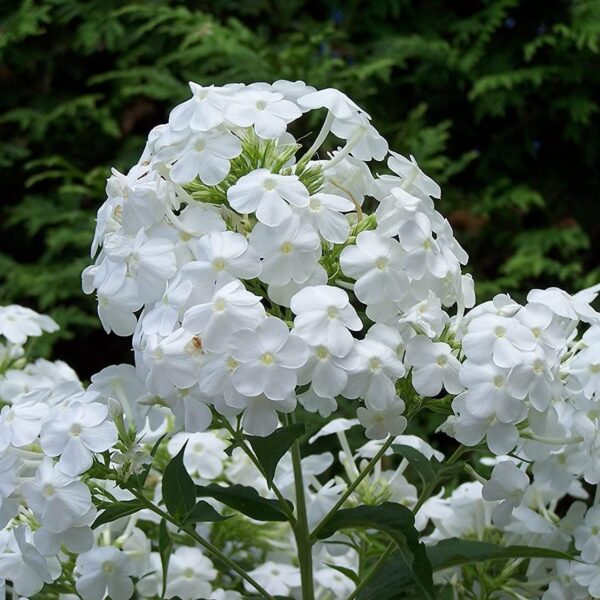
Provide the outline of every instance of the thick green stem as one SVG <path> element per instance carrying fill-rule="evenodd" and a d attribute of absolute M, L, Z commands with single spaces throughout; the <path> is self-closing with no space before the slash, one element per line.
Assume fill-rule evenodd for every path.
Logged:
<path fill-rule="evenodd" d="M 126 488 L 150 510 L 159 516 L 177 527 L 210 553 L 225 566 L 238 574 L 243 579 L 251 585 L 265 598 L 269 600 L 276 600 L 272 596 L 244 570 L 228 557 L 220 550 L 210 542 L 198 534 L 193 527 L 181 525 L 167 513 L 156 506 L 135 488 Z"/>
<path fill-rule="evenodd" d="M 291 451 L 294 479 L 296 502 L 296 522 L 293 528 L 296 541 L 301 578 L 302 590 L 302 600 L 314 600 L 314 589 L 312 555 L 312 543 L 308 525 L 304 485 L 303 478 L 299 440 L 296 440 L 292 446 Z M 287 421 L 290 425 L 295 421 L 293 413 L 287 417 Z"/>
<path fill-rule="evenodd" d="M 395 438 L 391 435 L 376 454 L 367 465 L 350 484 L 344 493 L 311 534 L 311 539 L 315 540 L 319 532 L 331 517 L 333 517 L 346 501 L 358 486 L 371 472 L 381 458 L 392 444 Z"/>

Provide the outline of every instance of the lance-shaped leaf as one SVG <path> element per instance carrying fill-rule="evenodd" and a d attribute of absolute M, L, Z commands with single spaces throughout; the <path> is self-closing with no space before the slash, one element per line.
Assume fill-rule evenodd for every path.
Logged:
<path fill-rule="evenodd" d="M 462 540 L 454 537 L 440 542 L 434 546 L 428 547 L 426 551 L 434 571 L 442 570 L 447 568 L 497 559 L 528 558 L 546 558 L 574 560 L 569 554 L 551 549 L 525 546 L 501 546 L 486 542 Z M 391 556 L 381 567 L 371 581 L 358 595 L 358 600 L 393 600 L 404 597 L 415 584 L 415 576 L 406 565 L 401 555 L 397 553 Z"/>
<path fill-rule="evenodd" d="M 215 484 L 211 484 L 207 486 L 196 486 L 196 492 L 198 497 L 211 497 L 236 510 L 245 515 L 257 520 L 264 521 L 288 521 L 288 516 L 278 501 L 264 498 L 260 496 L 254 488 L 240 485 L 222 486 Z M 293 505 L 288 501 L 288 508 L 293 511 Z"/>
<path fill-rule="evenodd" d="M 104 510 L 96 518 L 92 525 L 92 530 L 103 524 L 112 522 L 120 518 L 129 516 L 141 510 L 145 507 L 143 503 L 135 498 L 131 500 L 123 501 L 119 501 L 112 503 L 106 503 Z"/>
<path fill-rule="evenodd" d="M 232 516 L 225 516 L 216 511 L 210 504 L 204 501 L 200 500 L 195 505 L 186 515 L 184 521 L 185 523 L 208 522 L 217 522 L 229 519 Z"/>
<path fill-rule="evenodd" d="M 183 519 L 187 513 L 193 509 L 196 502 L 196 491 L 195 484 L 185 468 L 183 459 L 187 442 L 175 457 L 169 462 L 164 471 L 162 482 L 162 496 L 167 510 L 170 515 L 179 521 Z"/>
<path fill-rule="evenodd" d="M 296 439 L 304 434 L 305 428 L 303 424 L 292 424 L 278 429 L 268 436 L 264 437 L 254 436 L 246 436 L 254 452 L 264 471 L 269 488 L 272 486 L 273 480 L 277 465 L 281 459 L 290 448 Z"/>

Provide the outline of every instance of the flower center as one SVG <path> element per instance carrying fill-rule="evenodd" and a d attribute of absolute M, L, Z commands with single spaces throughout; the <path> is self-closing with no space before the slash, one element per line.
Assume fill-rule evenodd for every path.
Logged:
<path fill-rule="evenodd" d="M 319 212 L 322 206 L 321 201 L 314 197 L 310 199 L 310 201 L 309 206 L 311 210 L 315 212 Z"/>
<path fill-rule="evenodd" d="M 332 306 L 329 306 L 327 309 L 327 314 L 328 318 L 333 319 L 337 318 L 337 311 L 336 307 Z"/>
<path fill-rule="evenodd" d="M 73 437 L 78 437 L 82 434 L 82 429 L 81 424 L 77 423 L 73 423 L 70 428 L 70 432 Z"/>
<path fill-rule="evenodd" d="M 376 357 L 372 357 L 369 361 L 369 368 L 371 372 L 375 372 L 381 369 L 381 362 L 380 358 Z"/>
<path fill-rule="evenodd" d="M 535 338 L 539 338 L 541 334 L 542 333 L 540 328 L 538 327 L 533 327 L 532 330 L 531 330 Z"/>
<path fill-rule="evenodd" d="M 218 312 L 222 312 L 225 308 L 226 307 L 226 303 L 224 299 L 220 298 L 214 302 L 213 306 L 214 310 Z"/>
<path fill-rule="evenodd" d="M 500 338 L 504 337 L 506 332 L 504 328 L 502 327 L 496 327 L 495 332 L 496 337 Z"/>
<path fill-rule="evenodd" d="M 293 248 L 293 244 L 290 242 L 284 242 L 281 247 L 281 252 L 284 254 L 289 254 L 292 252 Z"/>
<path fill-rule="evenodd" d="M 43 487 L 42 492 L 44 496 L 49 498 L 53 496 L 55 491 L 53 486 L 50 484 L 45 484 Z"/>
<path fill-rule="evenodd" d="M 495 387 L 499 388 L 503 387 L 504 383 L 504 378 L 500 375 L 496 375 L 493 379 L 493 383 Z"/>
<path fill-rule="evenodd" d="M 260 100 L 256 102 L 256 109 L 260 111 L 264 110 L 267 106 L 267 104 L 264 100 Z"/>
<path fill-rule="evenodd" d="M 264 182 L 263 185 L 264 190 L 268 191 L 272 191 L 276 186 L 277 185 L 275 180 L 271 178 L 267 178 Z"/>
<path fill-rule="evenodd" d="M 194 145 L 194 150 L 195 148 L 196 152 L 202 152 L 205 148 L 206 144 L 204 140 L 197 140 Z"/>
<path fill-rule="evenodd" d="M 375 265 L 377 269 L 381 271 L 385 271 L 388 265 L 388 259 L 384 257 L 381 257 L 376 260 Z"/>
<path fill-rule="evenodd" d="M 316 354 L 318 358 L 322 360 L 327 358 L 329 354 L 328 349 L 323 346 L 318 346 L 316 350 Z"/>
<path fill-rule="evenodd" d="M 215 271 L 222 271 L 225 267 L 225 262 L 223 258 L 215 258 L 212 262 L 212 266 Z"/>
<path fill-rule="evenodd" d="M 591 364 L 589 365 L 589 369 L 592 374 L 596 374 L 600 373 L 600 363 L 596 364 Z"/>
<path fill-rule="evenodd" d="M 115 565 L 110 561 L 106 561 L 102 563 L 102 572 L 107 575 L 111 575 L 114 571 L 115 569 Z"/>
<path fill-rule="evenodd" d="M 539 359 L 534 362 L 533 369 L 536 374 L 542 374 L 544 371 L 544 362 L 540 359 Z"/>
<path fill-rule="evenodd" d="M 188 579 L 192 579 L 194 575 L 194 571 L 192 568 L 188 568 L 184 570 L 183 575 L 184 577 Z"/>
<path fill-rule="evenodd" d="M 226 362 L 226 364 L 227 368 L 231 371 L 235 370 L 239 363 L 234 359 L 231 357 L 229 357 Z"/>
<path fill-rule="evenodd" d="M 436 360 L 437 364 L 441 367 L 443 367 L 447 364 L 448 360 L 447 356 L 443 355 L 439 355 Z"/>
<path fill-rule="evenodd" d="M 265 365 L 269 365 L 273 364 L 274 360 L 274 356 L 270 353 L 266 353 L 262 355 L 261 360 Z"/>
<path fill-rule="evenodd" d="M 194 452 L 199 454 L 203 452 L 204 450 L 204 445 L 201 443 L 199 442 L 194 444 L 193 449 Z"/>

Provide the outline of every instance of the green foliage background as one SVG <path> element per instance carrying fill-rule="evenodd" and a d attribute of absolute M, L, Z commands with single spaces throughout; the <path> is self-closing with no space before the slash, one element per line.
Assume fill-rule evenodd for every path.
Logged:
<path fill-rule="evenodd" d="M 573 292 L 600 279 L 597 257 L 600 241 L 597 204 L 600 194 L 600 0 L 375 0 L 367 1 L 237 0 L 187 1 L 143 0 L 4 0 L 0 7 L 0 166 L 2 197 L 0 229 L 0 303 L 19 302 L 52 314 L 64 328 L 56 351 L 84 375 L 127 356 L 127 343 L 101 333 L 93 301 L 80 292 L 80 271 L 87 265 L 95 213 L 104 198 L 104 183 L 112 166 L 125 171 L 137 158 L 150 127 L 166 120 L 170 107 L 188 97 L 188 79 L 202 84 L 300 78 L 317 87 L 338 86 L 372 114 L 375 125 L 399 152 L 414 154 L 421 166 L 443 186 L 442 211 L 449 216 L 458 237 L 469 252 L 480 301 L 501 290 L 518 296 L 531 287 L 558 284 Z"/>

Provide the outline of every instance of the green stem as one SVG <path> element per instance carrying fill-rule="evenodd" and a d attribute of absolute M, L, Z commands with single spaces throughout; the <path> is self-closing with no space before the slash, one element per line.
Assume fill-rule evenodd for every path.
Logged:
<path fill-rule="evenodd" d="M 441 470 L 435 476 L 423 490 L 415 506 L 413 507 L 412 512 L 416 515 L 418 511 L 422 506 L 430 497 L 439 483 Z M 456 462 L 464 452 L 466 450 L 466 446 L 460 445 L 453 453 L 445 464 L 446 466 L 450 466 Z"/>
<path fill-rule="evenodd" d="M 386 548 L 376 562 L 360 581 L 352 593 L 348 596 L 347 600 L 354 600 L 360 591 L 365 588 L 368 583 L 373 579 L 377 572 L 390 555 L 396 546 L 395 542 L 391 542 Z"/>
<path fill-rule="evenodd" d="M 188 526 L 180 524 L 167 513 L 156 506 L 143 495 L 134 488 L 127 486 L 127 489 L 150 510 L 162 518 L 176 526 L 209 552 L 214 555 L 217 559 L 227 567 L 238 574 L 239 576 L 251 585 L 265 598 L 269 600 L 276 600 L 272 596 L 244 570 L 228 557 L 220 550 L 210 542 L 201 536 L 192 528 Z"/>
<path fill-rule="evenodd" d="M 317 538 L 319 532 L 324 526 L 338 511 L 358 486 L 370 473 L 387 450 L 392 444 L 395 438 L 391 435 L 376 454 L 362 471 L 358 474 L 357 478 L 353 481 L 351 483 L 330 511 L 326 515 L 319 524 L 313 531 L 310 536 L 313 540 Z"/>
<path fill-rule="evenodd" d="M 302 600 L 314 600 L 314 589 L 312 555 L 312 543 L 309 530 L 307 515 L 304 485 L 303 479 L 300 448 L 299 441 L 295 440 L 291 449 L 291 453 L 294 477 L 297 515 L 295 526 L 293 528 L 296 541 L 302 588 Z M 295 420 L 293 413 L 285 418 L 288 424 L 293 424 Z"/>

